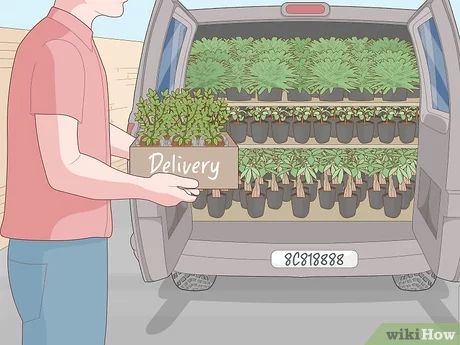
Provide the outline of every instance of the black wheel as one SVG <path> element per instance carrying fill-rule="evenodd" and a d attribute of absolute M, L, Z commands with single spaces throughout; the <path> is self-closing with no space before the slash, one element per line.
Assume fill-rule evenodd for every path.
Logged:
<path fill-rule="evenodd" d="M 394 282 L 399 289 L 406 291 L 424 291 L 429 289 L 435 284 L 437 277 L 431 270 L 429 271 L 412 274 L 398 275 L 394 275 L 393 278 Z"/>
<path fill-rule="evenodd" d="M 203 275 L 184 273 L 175 271 L 170 275 L 174 283 L 179 289 L 187 291 L 204 291 L 210 289 L 213 285 L 216 279 L 216 275 Z"/>

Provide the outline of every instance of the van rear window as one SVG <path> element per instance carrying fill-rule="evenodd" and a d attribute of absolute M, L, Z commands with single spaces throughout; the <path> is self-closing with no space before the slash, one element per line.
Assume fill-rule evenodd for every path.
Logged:
<path fill-rule="evenodd" d="M 418 28 L 421 38 L 428 66 L 430 80 L 432 99 L 432 105 L 433 109 L 448 113 L 450 112 L 449 93 L 447 76 L 445 59 L 442 47 L 438 30 L 434 18 L 431 18 Z"/>
<path fill-rule="evenodd" d="M 186 35 L 187 31 L 187 27 L 179 21 L 174 18 L 171 18 L 168 29 L 163 48 L 160 65 L 157 87 L 157 92 L 161 93 L 162 91 L 175 89 L 175 81 L 179 58 Z"/>

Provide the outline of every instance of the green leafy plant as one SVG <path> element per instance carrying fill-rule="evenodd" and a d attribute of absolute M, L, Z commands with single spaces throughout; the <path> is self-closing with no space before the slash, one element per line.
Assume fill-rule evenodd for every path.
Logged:
<path fill-rule="evenodd" d="M 416 113 L 418 112 L 418 108 L 412 107 L 398 107 L 396 111 L 396 116 L 400 118 L 403 121 L 407 122 L 411 122 L 415 120 L 416 118 Z"/>
<path fill-rule="evenodd" d="M 290 83 L 294 80 L 294 75 L 292 70 L 287 63 L 278 60 L 274 61 L 265 60 L 257 62 L 250 68 L 250 82 L 251 92 L 255 91 L 260 94 L 265 91 L 270 92 L 275 88 L 288 89 Z"/>
<path fill-rule="evenodd" d="M 230 53 L 230 45 L 228 40 L 216 37 L 210 38 L 212 39 L 205 38 L 198 40 L 194 42 L 191 50 L 190 59 L 191 62 L 202 60 L 209 60 L 213 61 L 222 62 L 228 60 Z"/>
<path fill-rule="evenodd" d="M 380 117 L 383 122 L 388 122 L 394 120 L 395 116 L 396 116 L 396 112 L 394 107 L 378 107 L 376 110 L 376 115 Z"/>
<path fill-rule="evenodd" d="M 315 107 L 313 110 L 313 116 L 315 117 L 317 121 L 321 122 L 325 122 L 331 117 L 331 113 L 330 112 L 327 108 Z"/>
<path fill-rule="evenodd" d="M 371 50 L 379 54 L 389 51 L 396 52 L 401 52 L 405 53 L 414 54 L 413 49 L 409 43 L 409 42 L 398 39 L 400 38 L 395 38 L 391 39 L 386 37 L 385 38 L 379 39 L 375 41 L 371 44 Z"/>
<path fill-rule="evenodd" d="M 289 52 L 294 59 L 297 60 L 307 60 L 307 61 L 311 59 L 313 54 L 310 48 L 312 41 L 310 38 L 303 38 L 295 37 L 297 38 L 290 39 L 288 40 L 289 46 Z"/>
<path fill-rule="evenodd" d="M 188 65 L 187 71 L 187 78 L 186 82 L 187 88 L 194 89 L 207 89 L 211 90 L 215 92 L 223 91 L 227 85 L 226 78 L 226 69 L 223 64 L 223 63 L 211 60 L 198 60 Z"/>
<path fill-rule="evenodd" d="M 290 63 L 294 75 L 292 80 L 289 85 L 289 88 L 297 90 L 300 92 L 304 91 L 308 93 L 312 92 L 313 87 L 312 82 L 310 68 L 311 61 L 304 59 L 293 59 Z"/>
<path fill-rule="evenodd" d="M 375 109 L 371 107 L 360 107 L 358 108 L 357 108 L 355 116 L 358 118 L 362 121 L 368 122 L 372 120 L 374 118 L 375 114 Z"/>
<path fill-rule="evenodd" d="M 249 66 L 249 62 L 244 59 L 236 59 L 232 59 L 228 60 L 226 64 L 226 73 L 232 77 L 225 78 L 225 88 L 230 88 L 235 87 L 239 92 L 243 91 L 248 91 L 250 84 L 249 72 L 250 72 Z"/>
<path fill-rule="evenodd" d="M 291 110 L 292 117 L 293 116 L 299 122 L 305 122 L 309 120 L 313 113 L 313 111 L 311 107 L 296 107 Z"/>
<path fill-rule="evenodd" d="M 264 107 L 254 107 L 249 110 L 249 114 L 256 122 L 260 122 L 265 121 L 270 112 Z"/>
<path fill-rule="evenodd" d="M 352 107 L 339 107 L 335 109 L 335 114 L 338 119 L 342 122 L 346 122 L 350 121 L 354 118 L 355 114 L 355 113 Z"/>
<path fill-rule="evenodd" d="M 251 61 L 251 59 L 255 57 L 256 54 L 254 48 L 254 38 L 246 38 L 236 37 L 236 38 L 229 40 L 229 45 L 230 57 L 233 59 L 242 59 L 247 61 Z"/>
<path fill-rule="evenodd" d="M 374 70 L 373 81 L 373 87 L 377 92 L 381 91 L 386 94 L 390 91 L 396 92 L 397 88 L 403 88 L 409 90 L 414 90 L 419 84 L 419 76 L 417 67 L 410 63 L 403 60 L 385 60 L 377 64 Z"/>
<path fill-rule="evenodd" d="M 328 91 L 331 92 L 336 88 L 340 88 L 348 91 L 353 88 L 355 80 L 355 72 L 350 65 L 344 62 L 329 60 L 325 60 L 314 64 L 311 68 L 311 74 L 309 78 L 314 92 L 324 93 Z"/>
<path fill-rule="evenodd" d="M 289 42 L 286 40 L 274 37 L 274 38 L 269 39 L 263 38 L 254 41 L 253 46 L 255 53 L 258 55 L 269 52 L 274 52 L 278 53 L 281 52 L 287 53 L 289 50 Z"/>
<path fill-rule="evenodd" d="M 229 117 L 234 121 L 240 123 L 238 122 L 243 122 L 246 118 L 246 112 L 239 107 L 228 107 L 227 110 L 228 114 L 229 112 Z"/>
<path fill-rule="evenodd" d="M 276 107 L 275 108 L 271 108 L 270 115 L 271 118 L 275 121 L 281 122 L 285 122 L 289 115 L 289 114 L 286 110 Z"/>

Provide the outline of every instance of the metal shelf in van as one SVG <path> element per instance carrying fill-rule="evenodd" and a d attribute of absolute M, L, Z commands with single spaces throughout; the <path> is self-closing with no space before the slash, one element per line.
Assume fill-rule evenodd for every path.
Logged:
<path fill-rule="evenodd" d="M 293 138 L 289 138 L 287 142 L 280 144 L 275 143 L 272 138 L 268 138 L 266 142 L 261 144 L 254 142 L 249 136 L 245 142 L 238 144 L 238 148 L 250 148 L 248 149 L 265 148 L 267 149 L 272 148 L 334 148 L 357 148 L 361 149 L 366 148 L 418 148 L 418 139 L 415 139 L 412 143 L 406 144 L 402 143 L 399 138 L 395 138 L 392 143 L 383 143 L 376 137 L 371 143 L 363 144 L 359 142 L 358 138 L 353 138 L 351 142 L 347 144 L 340 143 L 336 138 L 332 138 L 326 143 L 322 144 L 317 142 L 314 138 L 310 139 L 307 143 L 303 144 L 296 143 Z"/>
<path fill-rule="evenodd" d="M 346 98 L 342 101 L 331 102 L 325 101 L 321 101 L 317 98 L 313 98 L 311 101 L 297 102 L 291 102 L 286 100 L 275 102 L 265 102 L 259 101 L 255 99 L 248 101 L 241 102 L 237 101 L 226 101 L 231 106 L 247 107 L 262 106 L 280 106 L 285 107 L 308 106 L 314 107 L 319 106 L 355 106 L 353 107 L 362 106 L 370 107 L 389 106 L 420 106 L 420 100 L 415 98 L 400 102 L 396 102 L 384 101 L 380 98 L 377 98 L 372 101 L 367 102 L 351 101 Z"/>
<path fill-rule="evenodd" d="M 298 218 L 293 216 L 290 203 L 286 201 L 279 210 L 273 210 L 266 206 L 263 217 L 259 218 L 251 218 L 248 214 L 246 209 L 242 208 L 240 204 L 236 202 L 227 210 L 222 218 L 214 218 L 208 215 L 207 207 L 201 210 L 197 209 L 193 209 L 193 222 L 256 222 L 260 221 L 265 222 L 276 222 L 285 221 L 292 222 L 307 221 L 324 222 L 341 221 L 346 222 L 350 221 L 355 222 L 374 222 L 378 221 L 387 222 L 411 222 L 413 210 L 412 203 L 408 209 L 402 211 L 400 216 L 396 218 L 390 218 L 385 216 L 383 209 L 377 210 L 371 208 L 367 199 L 360 203 L 355 216 L 351 218 L 345 218 L 340 215 L 338 203 L 333 209 L 329 210 L 321 208 L 319 202 L 319 198 L 310 204 L 310 212 L 306 218 Z"/>

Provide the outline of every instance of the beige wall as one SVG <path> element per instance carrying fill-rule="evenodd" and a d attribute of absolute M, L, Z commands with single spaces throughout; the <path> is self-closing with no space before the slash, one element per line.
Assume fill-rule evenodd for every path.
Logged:
<path fill-rule="evenodd" d="M 136 81 L 138 68 L 142 47 L 142 42 L 116 40 L 108 39 L 96 38 L 95 41 L 105 66 L 106 72 L 108 77 L 110 110 L 111 122 L 121 128 L 126 130 L 128 116 L 132 106 L 134 89 Z M 10 76 L 15 53 L 17 47 L 28 31 L 14 29 L 0 28 L 0 224 L 3 218 L 5 185 L 6 175 L 6 119 L 7 99 Z M 114 166 L 121 169 L 125 169 L 126 163 L 119 160 L 114 160 Z M 0 249 L 5 246 L 6 241 L 0 237 Z"/>

